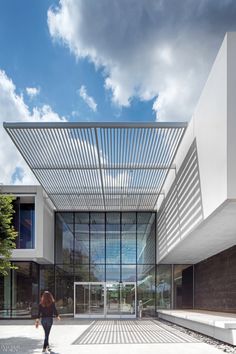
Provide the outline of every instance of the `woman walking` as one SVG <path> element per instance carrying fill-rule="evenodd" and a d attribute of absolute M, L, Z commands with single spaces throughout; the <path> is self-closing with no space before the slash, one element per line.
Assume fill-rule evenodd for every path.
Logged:
<path fill-rule="evenodd" d="M 38 317 L 35 322 L 35 325 L 37 329 L 39 325 L 39 320 L 41 316 L 41 323 L 44 329 L 45 335 L 44 343 L 42 352 L 50 351 L 49 344 L 49 336 L 50 332 L 53 322 L 53 318 L 55 315 L 59 321 L 60 319 L 57 310 L 55 306 L 55 302 L 53 297 L 51 293 L 48 291 L 44 291 L 41 298 L 40 305 L 39 303 Z"/>

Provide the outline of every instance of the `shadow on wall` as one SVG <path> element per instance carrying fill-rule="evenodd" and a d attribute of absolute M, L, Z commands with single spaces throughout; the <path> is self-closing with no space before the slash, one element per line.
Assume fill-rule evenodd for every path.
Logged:
<path fill-rule="evenodd" d="M 201 191 L 196 140 L 194 140 L 179 170 L 176 175 L 175 179 L 164 201 L 160 210 L 157 215 L 157 244 L 159 252 L 159 260 L 166 256 L 171 249 L 203 220 L 203 212 Z"/>

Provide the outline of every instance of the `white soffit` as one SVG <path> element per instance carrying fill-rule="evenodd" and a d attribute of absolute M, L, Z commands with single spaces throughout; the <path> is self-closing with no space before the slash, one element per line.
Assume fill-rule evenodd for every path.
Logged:
<path fill-rule="evenodd" d="M 236 225 L 235 221 L 236 207 L 236 200 L 227 200 L 219 207 L 206 219 L 202 222 L 192 231 L 183 238 L 180 237 L 180 242 L 170 249 L 165 256 L 158 260 L 159 263 L 166 264 L 194 264 L 204 260 L 214 255 L 235 245 Z"/>
<path fill-rule="evenodd" d="M 4 127 L 42 186 L 58 210 L 154 210 L 163 185 L 185 131 L 188 123 L 73 123 L 69 122 L 47 123 L 5 123 Z"/>

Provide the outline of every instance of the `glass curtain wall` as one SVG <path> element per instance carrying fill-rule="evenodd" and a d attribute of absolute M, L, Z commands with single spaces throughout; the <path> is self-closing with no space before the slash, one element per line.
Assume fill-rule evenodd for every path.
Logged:
<path fill-rule="evenodd" d="M 55 297 L 61 313 L 73 314 L 73 282 L 109 282 L 112 284 L 122 282 L 137 282 L 137 290 L 138 300 L 142 300 L 144 309 L 148 313 L 155 311 L 155 213 L 147 212 L 73 212 L 58 213 L 56 215 L 55 252 Z M 69 298 L 70 304 L 66 303 L 66 298 Z"/>
<path fill-rule="evenodd" d="M 173 277 L 174 277 L 173 281 L 174 291 L 174 308 L 179 309 L 183 308 L 188 309 L 192 309 L 193 307 L 193 266 L 191 265 L 174 265 L 174 273 Z"/>
<path fill-rule="evenodd" d="M 31 249 L 35 248 L 35 204 L 34 197 L 28 196 L 30 197 L 18 197 L 13 201 L 13 205 L 15 212 L 13 216 L 13 225 L 15 229 L 18 233 L 16 240 L 16 249 Z"/>
<path fill-rule="evenodd" d="M 0 318 L 4 318 L 11 317 L 11 272 L 9 272 L 7 276 L 0 276 Z"/>
<path fill-rule="evenodd" d="M 145 316 L 145 314 L 154 315 L 155 311 L 155 274 L 156 252 L 156 236 L 155 213 L 137 213 L 137 267 L 138 303 L 141 299 L 143 307 L 143 312 Z"/>
<path fill-rule="evenodd" d="M 10 271 L 7 276 L 0 276 L 0 317 L 4 318 L 9 317 L 22 318 L 37 317 L 39 294 L 39 267 L 37 263 L 31 262 L 13 262 L 13 265 L 17 267 L 17 268 Z"/>
<path fill-rule="evenodd" d="M 12 317 L 33 317 L 37 316 L 38 304 L 38 264 L 31 262 L 14 262 L 13 264 L 18 268 L 12 271 L 12 291 L 11 295 L 12 299 Z"/>
<path fill-rule="evenodd" d="M 162 308 L 171 308 L 171 294 L 173 290 L 173 308 L 193 308 L 193 265 L 156 265 L 156 227 L 155 212 L 67 212 L 61 213 L 57 212 L 55 216 L 55 265 L 39 265 L 33 262 L 13 262 L 18 268 L 10 271 L 8 276 L 0 278 L 0 317 L 34 317 L 37 313 L 37 306 L 40 294 L 45 290 L 51 291 L 56 300 L 56 304 L 60 313 L 72 315 L 74 308 L 74 282 L 106 282 L 111 288 L 110 294 L 114 305 L 114 298 L 119 295 L 115 288 L 118 283 L 136 283 L 137 291 L 137 303 L 142 299 L 144 315 L 154 315 L 155 309 Z M 104 297 L 95 286 L 92 293 L 92 301 L 102 307 Z M 129 294 L 125 288 L 124 293 L 128 300 Z"/>
<path fill-rule="evenodd" d="M 172 265 L 160 264 L 162 265 L 157 265 L 156 276 L 156 303 L 157 309 L 170 309 L 171 307 L 171 290 L 172 284 L 171 286 L 172 280 Z"/>
<path fill-rule="evenodd" d="M 40 279 L 39 283 L 40 289 L 40 294 L 41 294 L 45 291 L 50 291 L 55 297 L 55 270 L 54 265 L 50 264 L 46 264 L 44 265 L 40 265 Z"/>

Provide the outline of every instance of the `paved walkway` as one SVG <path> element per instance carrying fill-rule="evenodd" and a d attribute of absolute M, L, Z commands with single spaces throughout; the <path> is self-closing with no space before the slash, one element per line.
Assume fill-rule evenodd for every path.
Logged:
<path fill-rule="evenodd" d="M 55 322 L 50 335 L 50 341 L 53 349 L 51 353 L 56 354 L 74 354 L 72 353 L 87 354 L 93 353 L 100 354 L 116 354 L 126 352 L 130 354 L 186 354 L 219 354 L 223 352 L 205 343 L 200 342 L 190 336 L 156 320 L 98 320 L 94 321 L 73 319 L 63 319 L 59 322 Z M 43 330 L 41 325 L 37 330 L 30 320 L 2 320 L 0 323 L 0 353 L 6 354 L 7 353 L 28 354 L 41 353 L 43 340 Z"/>

